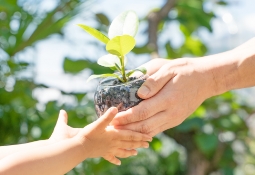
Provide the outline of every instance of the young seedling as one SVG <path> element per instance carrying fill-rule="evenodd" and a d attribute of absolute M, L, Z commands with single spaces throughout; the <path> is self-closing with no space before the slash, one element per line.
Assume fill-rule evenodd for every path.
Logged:
<path fill-rule="evenodd" d="M 142 67 L 126 72 L 126 68 L 125 68 L 127 60 L 126 56 L 135 46 L 136 42 L 134 38 L 137 32 L 138 27 L 139 23 L 138 17 L 134 11 L 126 11 L 117 16 L 112 22 L 109 28 L 108 37 L 99 31 L 91 27 L 81 24 L 77 24 L 88 33 L 96 38 L 100 41 L 106 44 L 106 49 L 109 54 L 103 56 L 98 59 L 97 63 L 102 66 L 110 68 L 117 71 L 116 73 L 110 74 L 91 75 L 87 81 L 90 81 L 91 79 L 98 78 L 113 77 L 117 78 L 120 82 L 126 83 L 129 79 L 129 78 L 134 72 L 139 71 L 146 75 L 146 69 Z"/>

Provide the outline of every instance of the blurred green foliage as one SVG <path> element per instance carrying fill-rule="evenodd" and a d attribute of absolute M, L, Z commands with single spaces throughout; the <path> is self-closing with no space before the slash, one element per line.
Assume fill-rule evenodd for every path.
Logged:
<path fill-rule="evenodd" d="M 32 72 L 33 62 L 28 62 L 20 61 L 19 57 L 19 53 L 29 47 L 34 46 L 35 43 L 47 38 L 53 34 L 57 34 L 63 37 L 62 30 L 64 25 L 80 12 L 79 6 L 84 2 L 78 0 L 72 1 L 60 1 L 55 8 L 48 12 L 41 12 L 37 9 L 40 4 L 40 1 L 28 1 L 4 0 L 0 2 L 0 59 L 0 145 L 23 143 L 37 139 L 44 139 L 49 137 L 51 133 L 57 118 L 58 112 L 61 108 L 70 109 L 69 113 L 74 113 L 75 116 L 82 116 L 74 119 L 70 122 L 78 124 L 85 121 L 83 118 L 88 115 L 84 109 L 80 115 L 79 110 L 71 108 L 64 105 L 60 106 L 55 102 L 50 102 L 43 106 L 44 110 L 38 110 L 39 101 L 33 96 L 33 91 L 38 88 L 46 88 L 40 84 L 36 84 L 33 76 L 19 76 L 24 72 Z M 69 94 L 78 99 L 80 94 Z"/>
<path fill-rule="evenodd" d="M 0 145 L 17 144 L 42 139 L 46 139 L 50 136 L 58 116 L 58 112 L 61 108 L 66 109 L 70 117 L 69 124 L 75 127 L 82 127 L 91 122 L 95 115 L 92 102 L 85 93 L 69 93 L 61 91 L 62 95 L 73 97 L 75 101 L 75 105 L 61 104 L 56 101 L 50 101 L 46 104 L 42 104 L 34 97 L 34 91 L 40 89 L 48 89 L 46 85 L 36 83 L 33 74 L 33 62 L 19 61 L 19 56 L 24 50 L 53 35 L 63 36 L 63 28 L 74 16 L 79 14 L 81 5 L 88 2 L 79 0 L 59 0 L 57 6 L 52 10 L 39 13 L 38 8 L 40 1 L 0 0 Z M 214 173 L 228 175 L 234 174 L 235 169 L 238 168 L 246 174 L 244 166 L 248 165 L 254 168 L 255 161 L 254 156 L 254 141 L 247 121 L 254 110 L 246 104 L 237 103 L 236 95 L 230 91 L 222 95 L 208 99 L 186 120 L 180 125 L 156 136 L 147 150 L 141 149 L 138 156 L 123 160 L 121 167 L 114 166 L 102 159 L 90 159 L 83 162 L 67 174 L 86 174 L 103 175 L 107 174 L 122 175 L 164 175 L 181 174 L 193 175 L 193 169 L 199 170 L 201 174 L 210 174 Z M 180 31 L 183 35 L 184 41 L 180 47 L 175 48 L 170 40 L 160 43 L 159 47 L 166 52 L 165 58 L 173 59 L 188 55 L 193 56 L 201 56 L 207 53 L 207 48 L 197 35 L 197 31 L 202 27 L 212 32 L 211 20 L 216 17 L 213 12 L 206 12 L 202 6 L 207 0 L 176 0 L 174 6 L 171 11 L 177 15 L 169 15 L 160 21 L 158 28 L 158 36 L 165 31 L 167 26 L 173 22 L 178 22 Z M 110 70 L 98 66 L 94 61 L 82 59 L 77 61 L 67 57 L 64 60 L 63 69 L 66 73 L 76 74 L 85 69 L 90 69 L 95 73 L 101 74 Z M 98 30 L 106 31 L 110 21 L 104 13 L 97 13 L 94 17 L 98 23 Z M 145 43 L 135 48 L 133 53 L 140 54 L 146 54 L 154 51 Z M 32 76 L 19 76 L 23 71 L 32 72 Z M 226 5 L 225 1 L 215 1 L 221 5 Z M 17 22 L 17 26 L 12 25 Z"/>

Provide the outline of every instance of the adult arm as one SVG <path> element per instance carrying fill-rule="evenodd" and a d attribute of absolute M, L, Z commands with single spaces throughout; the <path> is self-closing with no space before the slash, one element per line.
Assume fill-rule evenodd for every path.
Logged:
<path fill-rule="evenodd" d="M 160 132 L 178 125 L 183 122 L 186 118 L 196 110 L 204 100 L 213 96 L 221 94 L 230 90 L 255 86 L 255 37 L 249 41 L 238 47 L 230 51 L 214 55 L 198 58 L 186 58 L 167 61 L 162 61 L 162 59 L 158 59 L 158 62 L 153 60 L 153 64 L 147 63 L 145 66 L 149 68 L 154 65 L 159 69 L 154 73 L 155 69 L 150 76 L 138 91 L 138 95 L 142 98 L 146 99 L 136 106 L 124 112 L 119 113 L 114 119 L 112 123 L 117 128 L 123 128 L 150 134 L 152 136 L 153 136 Z"/>

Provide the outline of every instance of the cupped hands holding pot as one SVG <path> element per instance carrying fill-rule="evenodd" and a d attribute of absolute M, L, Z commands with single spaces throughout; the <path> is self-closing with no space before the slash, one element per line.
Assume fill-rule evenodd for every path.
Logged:
<path fill-rule="evenodd" d="M 138 91 L 138 95 L 145 100 L 138 105 L 126 111 L 118 113 L 118 115 L 113 119 L 112 124 L 117 128 L 128 129 L 148 134 L 153 136 L 163 131 L 181 124 L 185 119 L 197 109 L 204 100 L 213 96 L 221 94 L 229 90 L 255 86 L 255 51 L 254 47 L 255 43 L 255 38 L 254 38 L 244 44 L 230 51 L 214 55 L 198 58 L 184 58 L 172 60 L 160 59 L 154 59 L 142 66 L 147 68 L 149 77 L 148 78 Z"/>

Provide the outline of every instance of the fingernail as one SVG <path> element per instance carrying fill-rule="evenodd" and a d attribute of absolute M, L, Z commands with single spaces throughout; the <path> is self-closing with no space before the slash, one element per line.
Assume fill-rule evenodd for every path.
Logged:
<path fill-rule="evenodd" d="M 137 155 L 137 152 L 136 152 L 132 155 Z"/>
<path fill-rule="evenodd" d="M 145 86 L 141 86 L 138 91 L 139 94 L 145 97 L 149 94 L 150 90 L 149 88 Z"/>
<path fill-rule="evenodd" d="M 114 114 L 118 112 L 118 109 L 116 107 L 112 107 L 109 109 L 111 113 L 115 113 Z"/>
<path fill-rule="evenodd" d="M 147 144 L 142 147 L 147 148 L 149 147 L 149 144 Z"/>
<path fill-rule="evenodd" d="M 121 165 L 121 164 L 120 160 L 117 164 L 117 165 Z"/>
<path fill-rule="evenodd" d="M 148 135 L 146 135 L 146 141 L 152 142 L 150 141 L 152 141 L 152 137 Z"/>

